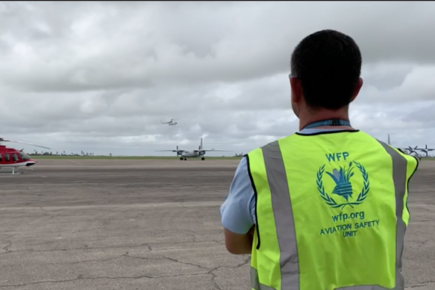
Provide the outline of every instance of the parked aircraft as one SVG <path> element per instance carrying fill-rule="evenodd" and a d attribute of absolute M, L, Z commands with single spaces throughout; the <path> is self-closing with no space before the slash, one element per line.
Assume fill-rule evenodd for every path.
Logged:
<path fill-rule="evenodd" d="M 427 144 L 426 143 L 425 148 L 416 148 L 416 149 L 421 151 L 425 153 L 427 155 L 424 157 L 429 157 L 429 151 L 435 151 L 435 149 L 433 148 L 428 148 Z"/>

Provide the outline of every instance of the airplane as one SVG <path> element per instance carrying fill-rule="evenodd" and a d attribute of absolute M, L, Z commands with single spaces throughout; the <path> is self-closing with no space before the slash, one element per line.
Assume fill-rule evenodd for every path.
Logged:
<path fill-rule="evenodd" d="M 425 153 L 426 153 L 426 156 L 424 157 L 429 157 L 429 151 L 435 151 L 435 149 L 431 148 L 428 148 L 427 144 L 426 143 L 425 148 L 416 148 L 416 149 L 421 151 Z"/>
<path fill-rule="evenodd" d="M 414 148 L 410 146 L 408 146 L 407 150 L 410 154 L 415 153 L 418 157 L 418 154 L 417 149 L 418 151 L 418 146 L 415 146 Z"/>
<path fill-rule="evenodd" d="M 203 149 L 203 138 L 201 138 L 199 148 L 190 151 L 181 149 L 179 149 L 178 145 L 177 145 L 175 150 L 157 150 L 160 151 L 169 151 L 176 152 L 178 158 L 178 156 L 180 156 L 180 160 L 187 160 L 187 158 L 201 158 L 201 160 L 205 160 L 204 154 L 205 155 L 207 151 L 211 151 L 230 152 L 226 150 L 222 150 L 208 149 L 210 150 Z"/>
<path fill-rule="evenodd" d="M 170 126 L 174 126 L 178 124 L 177 122 L 174 122 L 174 119 L 172 119 L 168 122 L 160 122 L 163 124 L 168 124 Z"/>
<path fill-rule="evenodd" d="M 13 148 L 8 148 L 4 145 L 1 145 L 2 142 L 8 142 L 19 143 L 39 147 L 47 149 L 51 149 L 50 148 L 34 144 L 18 141 L 7 140 L 0 137 L 0 168 L 4 167 L 7 168 L 12 168 L 12 174 L 20 174 L 20 172 L 15 170 L 18 167 L 29 167 L 34 165 L 38 162 L 33 159 L 21 149 L 19 151 Z"/>

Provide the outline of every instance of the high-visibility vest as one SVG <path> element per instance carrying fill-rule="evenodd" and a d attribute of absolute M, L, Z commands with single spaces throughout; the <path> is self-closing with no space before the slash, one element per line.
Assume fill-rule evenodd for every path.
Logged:
<path fill-rule="evenodd" d="M 256 198 L 256 224 L 251 257 L 251 284 L 253 290 L 384 290 L 388 289 L 403 290 L 402 259 L 405 232 L 411 215 L 407 207 L 408 183 L 418 166 L 418 160 L 358 130 L 301 135 L 297 133 L 256 149 L 247 154 L 248 166 Z"/>

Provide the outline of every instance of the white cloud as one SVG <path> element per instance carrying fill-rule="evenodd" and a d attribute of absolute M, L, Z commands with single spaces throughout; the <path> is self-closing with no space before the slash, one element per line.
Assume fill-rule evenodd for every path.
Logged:
<path fill-rule="evenodd" d="M 208 134 L 204 139 L 205 147 L 246 152 L 273 139 L 290 134 L 298 129 L 297 121 L 291 110 L 288 78 L 290 53 L 300 40 L 312 32 L 327 28 L 339 30 L 352 36 L 360 46 L 363 56 L 363 71 L 364 85 L 359 97 L 351 107 L 352 124 L 385 140 L 388 133 L 397 145 L 426 144 L 435 148 L 435 123 L 432 115 L 435 108 L 435 55 L 435 41 L 430 36 L 435 19 L 432 15 L 435 4 L 431 2 L 224 2 L 1 2 L 0 10 L 0 93 L 3 97 L 0 109 L 3 137 L 51 146 L 54 151 L 89 151 L 105 154 L 152 154 L 159 149 L 172 149 L 177 145 L 188 148 L 197 148 L 200 137 Z M 172 118 L 178 119 L 178 125 L 172 127 L 159 123 Z"/>

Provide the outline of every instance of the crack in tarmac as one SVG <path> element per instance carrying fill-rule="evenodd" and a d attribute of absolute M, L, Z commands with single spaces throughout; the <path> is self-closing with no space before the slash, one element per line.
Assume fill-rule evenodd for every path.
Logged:
<path fill-rule="evenodd" d="M 435 284 L 435 280 L 431 280 L 433 281 L 428 281 L 421 283 L 413 285 L 411 285 L 405 288 L 412 288 L 410 289 L 424 287 L 429 285 L 431 284 Z"/>
<path fill-rule="evenodd" d="M 147 260 L 167 260 L 171 261 L 185 265 L 193 266 L 206 271 L 207 272 L 197 273 L 182 274 L 154 276 L 150 275 L 130 276 L 104 277 L 84 277 L 83 275 L 79 275 L 77 278 L 71 279 L 54 280 L 38 281 L 20 284 L 14 284 L 0 285 L 0 288 L 11 287 L 23 287 L 31 285 L 45 284 L 50 283 L 63 283 L 72 282 L 80 280 L 96 280 L 107 279 L 111 280 L 122 279 L 150 279 L 169 278 L 191 276 L 207 275 L 211 275 L 211 280 L 215 288 L 219 290 L 223 290 L 216 281 L 217 276 L 214 272 L 220 269 L 228 268 L 233 269 L 241 267 L 246 265 L 250 261 L 250 257 L 249 257 L 239 264 L 234 266 L 218 266 L 213 268 L 209 268 L 204 266 L 193 263 L 181 261 L 177 259 L 171 258 L 163 255 L 159 258 L 141 257 L 136 256 L 132 256 L 127 252 L 118 257 L 110 258 L 111 259 L 91 260 L 83 261 L 79 262 L 63 263 L 46 263 L 49 264 L 70 264 L 92 262 L 104 262 L 114 260 L 125 257 L 136 259 Z"/>
<path fill-rule="evenodd" d="M 73 279 L 59 280 L 51 280 L 31 282 L 22 284 L 20 284 L 0 285 L 0 288 L 11 287 L 23 287 L 31 285 L 43 284 L 52 283 L 64 283 L 77 281 L 82 280 L 97 280 L 106 279 L 110 280 L 125 279 L 150 279 L 169 278 L 189 276 L 207 275 L 207 273 L 193 273 L 191 274 L 181 274 L 169 275 L 155 276 L 153 277 L 145 275 L 137 276 L 130 276 L 108 277 L 83 277 L 83 275 L 79 275 L 78 277 Z"/>
<path fill-rule="evenodd" d="M 250 257 L 245 258 L 243 262 L 234 266 L 217 266 L 212 268 L 203 266 L 195 263 L 186 262 L 160 254 L 154 251 L 152 246 L 147 243 L 139 245 L 129 246 L 116 246 L 92 248 L 65 249 L 43 250 L 20 250 L 14 251 L 9 249 L 12 245 L 12 241 L 7 241 L 8 244 L 2 248 L 6 252 L 0 254 L 1 255 L 19 252 L 48 252 L 59 251 L 82 250 L 109 249 L 118 248 L 136 248 L 141 247 L 145 248 L 150 252 L 155 252 L 159 257 L 142 257 L 131 255 L 128 251 L 119 256 L 105 259 L 94 259 L 90 260 L 69 262 L 51 263 L 44 263 L 47 265 L 67 265 L 87 263 L 97 262 L 98 263 L 102 263 L 115 260 L 122 258 L 127 258 L 145 260 L 166 260 L 185 265 L 196 267 L 205 272 L 196 273 L 168 275 L 154 276 L 150 275 L 130 276 L 106 277 L 85 277 L 81 275 L 73 279 L 38 281 L 20 284 L 8 284 L 0 285 L 0 288 L 11 287 L 23 287 L 33 285 L 52 283 L 63 283 L 72 282 L 80 280 L 117 279 L 152 279 L 187 276 L 206 275 L 210 275 L 214 288 L 218 290 L 222 290 L 217 281 L 216 280 L 218 276 L 215 271 L 226 268 L 235 269 L 246 265 L 250 261 Z M 193 242 L 171 243 L 173 244 L 183 244 L 187 243 L 191 244 Z M 212 242 L 221 242 L 212 240 Z"/>
<path fill-rule="evenodd" d="M 24 252 L 31 252 L 35 253 L 42 252 L 57 252 L 74 251 L 78 251 L 99 250 L 112 249 L 139 248 L 144 247 L 148 249 L 149 251 L 153 251 L 153 247 L 149 245 L 152 243 L 146 243 L 138 245 L 122 245 L 118 246 L 96 247 L 88 247 L 86 244 L 85 247 L 79 248 L 58 249 L 36 250 L 32 249 L 18 250 L 9 250 L 8 247 L 12 246 L 12 242 L 8 241 L 9 244 L 3 248 L 6 252 L 0 254 L 0 256 L 8 254 Z M 185 242 L 172 242 L 169 244 L 175 245 L 188 244 L 192 244 L 192 241 L 187 241 Z M 206 240 L 205 242 L 221 243 L 221 241 L 213 240 Z M 161 245 L 166 243 L 157 243 Z"/>

